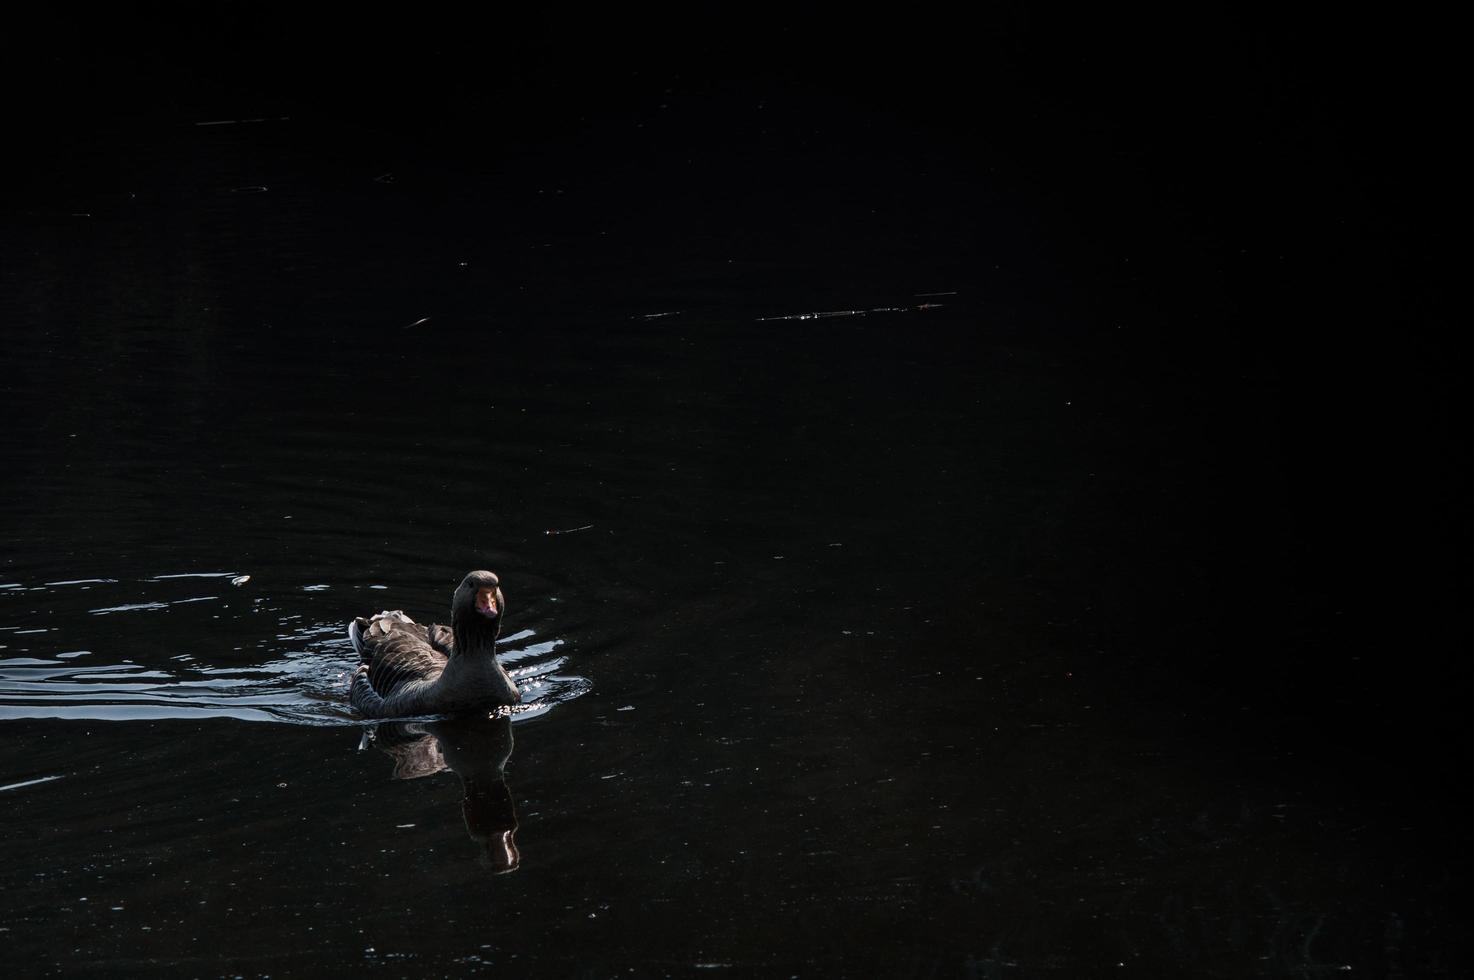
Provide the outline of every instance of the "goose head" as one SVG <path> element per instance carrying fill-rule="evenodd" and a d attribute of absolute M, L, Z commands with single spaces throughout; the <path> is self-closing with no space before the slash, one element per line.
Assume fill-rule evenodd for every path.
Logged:
<path fill-rule="evenodd" d="M 505 600 L 496 573 L 478 569 L 467 574 L 455 591 L 452 602 L 452 623 L 459 645 L 463 634 L 467 640 L 496 640 L 505 610 Z"/>

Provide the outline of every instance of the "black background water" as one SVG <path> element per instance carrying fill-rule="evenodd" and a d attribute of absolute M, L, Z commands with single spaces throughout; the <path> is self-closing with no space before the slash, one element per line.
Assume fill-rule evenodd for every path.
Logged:
<path fill-rule="evenodd" d="M 706 968 L 761 975 L 1274 974 L 1462 972 L 1467 952 L 1450 911 L 1466 862 L 1455 806 L 1464 668 L 1453 613 L 1467 583 L 1457 356 L 1445 314 L 1446 63 L 1434 29 L 1229 18 L 1044 21 L 1013 8 L 964 23 L 919 11 L 883 24 L 794 11 L 521 16 L 479 25 L 433 11 L 408 22 L 305 23 L 288 9 L 238 6 L 164 16 L 34 16 L 20 25 L 3 248 L 3 553 L 0 580 L 4 956 L 23 973 L 221 975 L 347 973 L 683 974 Z M 455 775 L 399 780 L 342 707 L 347 618 L 387 606 L 441 619 L 457 577 L 483 565 L 504 575 L 514 656 L 539 679 L 505 770 L 522 864 L 496 877 L 469 832 Z"/>

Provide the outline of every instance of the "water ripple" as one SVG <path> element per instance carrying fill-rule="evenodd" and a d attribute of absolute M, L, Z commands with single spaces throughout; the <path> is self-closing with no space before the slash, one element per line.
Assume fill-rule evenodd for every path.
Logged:
<path fill-rule="evenodd" d="M 107 578 L 69 579 L 0 593 L 27 602 L 28 609 L 0 607 L 6 625 L 0 625 L 0 719 L 30 718 L 112 720 L 220 717 L 319 726 L 360 724 L 347 705 L 347 692 L 356 658 L 341 621 L 313 621 L 311 601 L 326 594 L 324 587 L 293 587 L 285 597 L 234 592 L 228 596 L 137 594 L 173 585 L 188 587 L 188 580 L 232 577 L 234 572 L 157 575 L 130 584 Z M 523 693 L 523 702 L 508 711 L 517 721 L 536 717 L 590 689 L 589 680 L 569 672 L 562 639 L 543 637 L 529 627 L 506 638 L 498 654 Z M 188 637 L 195 650 L 159 649 L 158 615 L 190 617 L 170 630 L 170 636 Z M 88 628 L 89 618 L 107 617 L 107 629 Z M 98 606 L 99 591 L 111 602 Z M 36 624 L 41 617 L 60 626 Z"/>

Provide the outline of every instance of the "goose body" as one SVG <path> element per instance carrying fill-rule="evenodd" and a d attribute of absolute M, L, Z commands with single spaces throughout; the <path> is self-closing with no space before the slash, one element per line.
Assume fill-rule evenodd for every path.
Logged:
<path fill-rule="evenodd" d="M 520 691 L 496 659 L 495 646 L 506 604 L 496 575 L 485 570 L 468 573 L 453 595 L 451 626 L 418 624 L 398 609 L 355 619 L 349 626 L 349 636 L 361 660 L 350 689 L 350 704 L 366 718 L 400 718 L 434 714 L 462 714 L 520 702 Z"/>

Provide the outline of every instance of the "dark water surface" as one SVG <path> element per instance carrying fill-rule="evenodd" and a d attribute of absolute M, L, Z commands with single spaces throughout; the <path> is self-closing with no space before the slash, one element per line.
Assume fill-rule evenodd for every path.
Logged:
<path fill-rule="evenodd" d="M 1411 729 L 1381 659 L 1293 660 L 1356 632 L 1334 618 L 1354 608 L 1295 559 L 1274 374 L 1215 327 L 1231 303 L 1150 224 L 1108 245 L 1080 230 L 1117 204 L 1072 219 L 1045 179 L 948 163 L 944 148 L 842 122 L 808 137 L 798 113 L 725 144 L 699 136 L 624 160 L 597 125 L 549 150 L 446 163 L 395 140 L 306 121 L 144 127 L 60 158 L 10 211 L 4 249 L 6 348 L 0 572 L 0 956 L 24 975 L 458 975 L 492 968 L 545 976 L 733 974 L 778 976 L 1417 975 L 1454 970 L 1456 935 L 1446 910 L 1462 859 L 1438 794 L 1398 765 L 1404 746 L 1446 741 L 1441 712 Z M 507 722 L 366 732 L 346 708 L 347 620 L 385 607 L 443 621 L 455 582 L 478 566 L 499 571 L 510 603 L 505 651 L 528 708 Z"/>

